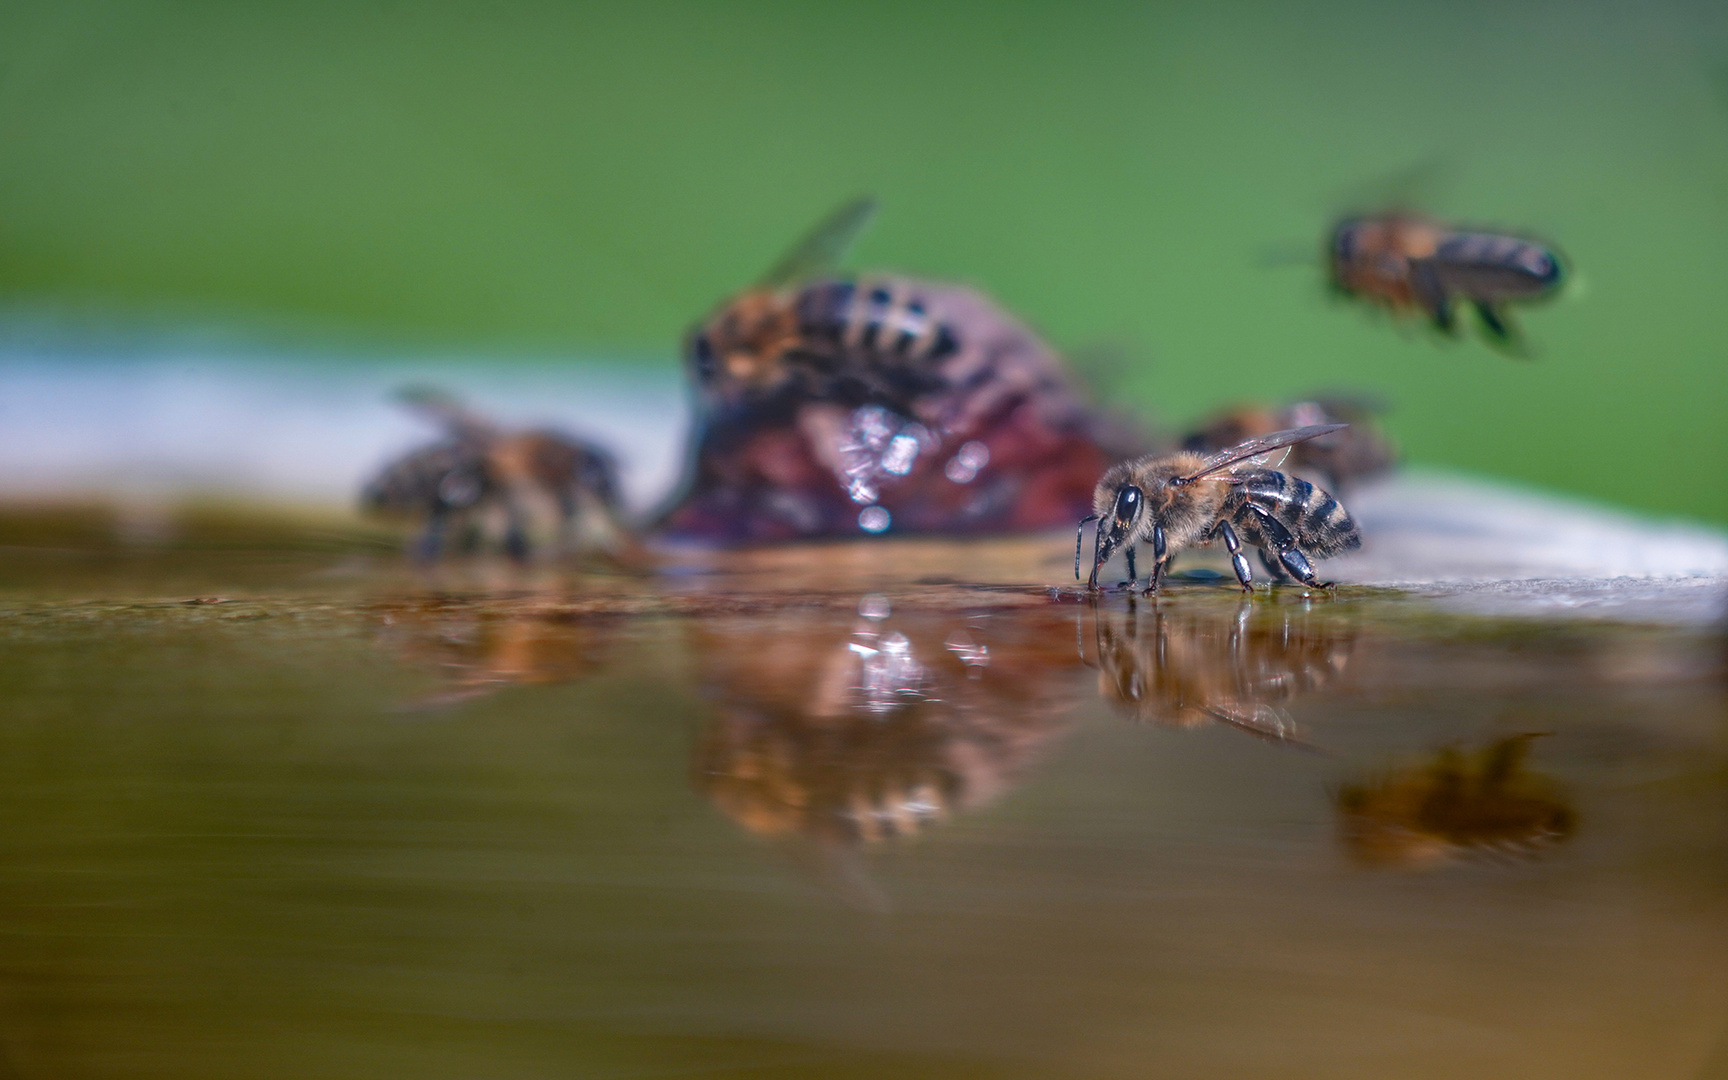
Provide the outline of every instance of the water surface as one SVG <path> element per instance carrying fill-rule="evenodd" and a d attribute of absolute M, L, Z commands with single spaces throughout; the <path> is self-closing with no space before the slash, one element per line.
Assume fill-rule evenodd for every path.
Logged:
<path fill-rule="evenodd" d="M 1192 580 L 1157 602 L 1059 592 L 1061 546 L 898 544 L 694 559 L 662 578 L 467 567 L 418 576 L 362 551 L 136 553 L 9 549 L 0 602 L 0 928 L 0 1045 L 15 1076 L 870 1076 L 985 1077 L 1696 1076 L 1724 1068 L 1728 989 L 1728 761 L 1719 639 L 1695 628 L 1463 616 L 1387 590 L 1259 595 Z"/>

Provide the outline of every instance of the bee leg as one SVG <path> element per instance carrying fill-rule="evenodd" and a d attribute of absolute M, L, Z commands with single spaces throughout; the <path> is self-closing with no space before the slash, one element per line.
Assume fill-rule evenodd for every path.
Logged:
<path fill-rule="evenodd" d="M 507 555 L 513 562 L 522 563 L 528 559 L 529 547 L 526 530 L 520 508 L 511 502 L 507 507 L 507 522 L 504 540 L 504 548 Z"/>
<path fill-rule="evenodd" d="M 1303 553 L 1293 547 L 1286 550 L 1279 550 L 1279 559 L 1292 575 L 1309 587 L 1329 589 L 1333 587 L 1333 583 L 1328 582 L 1322 583 L 1317 580 L 1312 565 Z"/>
<path fill-rule="evenodd" d="M 1512 338 L 1512 333 L 1505 320 L 1492 303 L 1478 300 L 1474 302 L 1476 312 L 1486 331 L 1497 343 L 1508 343 Z"/>
<path fill-rule="evenodd" d="M 1286 570 L 1305 585 L 1312 588 L 1329 589 L 1334 588 L 1334 583 L 1318 581 L 1311 563 L 1298 548 L 1294 538 L 1285 525 L 1259 507 L 1250 504 L 1249 508 L 1256 514 L 1263 531 L 1276 548 L 1278 559 Z"/>
<path fill-rule="evenodd" d="M 1274 582 L 1289 581 L 1289 576 L 1270 548 L 1262 547 L 1257 550 L 1258 560 Z"/>
<path fill-rule="evenodd" d="M 1246 557 L 1243 553 L 1237 534 L 1228 522 L 1220 521 L 1218 529 L 1230 553 L 1232 566 L 1239 581 L 1245 592 L 1252 593 L 1252 574 Z"/>
<path fill-rule="evenodd" d="M 1531 355 L 1527 344 L 1516 327 L 1499 307 L 1491 302 L 1475 301 L 1474 306 L 1492 345 L 1505 354 L 1518 358 L 1529 359 Z"/>
<path fill-rule="evenodd" d="M 1432 261 L 1423 258 L 1410 262 L 1410 279 L 1413 292 L 1438 329 L 1448 334 L 1454 333 L 1455 327 L 1454 315 L 1450 301 Z"/>
<path fill-rule="evenodd" d="M 1168 550 L 1166 537 L 1161 525 L 1154 525 L 1152 536 L 1152 543 L 1155 561 L 1146 592 L 1150 594 L 1159 592 L 1164 575 L 1168 570 L 1173 557 Z"/>
<path fill-rule="evenodd" d="M 429 563 L 437 560 L 443 548 L 447 522 L 447 517 L 442 508 L 437 506 L 431 513 L 424 528 L 412 547 L 413 556 L 416 562 Z"/>
<path fill-rule="evenodd" d="M 577 495 L 569 488 L 559 490 L 557 498 L 559 515 L 556 554 L 567 555 L 577 548 L 579 539 L 578 535 L 579 527 L 578 517 L 579 511 L 579 501 Z"/>
<path fill-rule="evenodd" d="M 1081 519 L 1077 526 L 1075 564 L 1075 581 L 1080 580 L 1081 548 L 1085 524 L 1098 521 L 1098 515 L 1094 514 Z"/>

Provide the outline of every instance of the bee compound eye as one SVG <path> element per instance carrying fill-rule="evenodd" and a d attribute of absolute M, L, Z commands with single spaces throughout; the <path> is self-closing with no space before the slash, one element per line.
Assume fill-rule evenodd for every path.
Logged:
<path fill-rule="evenodd" d="M 1130 484 L 1119 489 L 1115 507 L 1115 515 L 1118 520 L 1132 520 L 1137 514 L 1141 503 L 1142 493 L 1138 487 Z"/>

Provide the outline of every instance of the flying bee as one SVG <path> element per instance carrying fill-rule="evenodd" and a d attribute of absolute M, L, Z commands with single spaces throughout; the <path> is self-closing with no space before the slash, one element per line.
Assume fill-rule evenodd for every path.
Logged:
<path fill-rule="evenodd" d="M 1245 404 L 1216 414 L 1182 440 L 1181 448 L 1209 455 L 1248 439 L 1264 437 L 1277 431 L 1329 423 L 1347 423 L 1349 427 L 1293 446 L 1285 471 L 1319 480 L 1328 490 L 1341 493 L 1358 481 L 1376 476 L 1390 469 L 1396 460 L 1396 449 L 1376 421 L 1377 408 L 1365 402 L 1337 397 L 1319 397 L 1278 407 Z"/>
<path fill-rule="evenodd" d="M 728 301 L 691 333 L 686 354 L 697 395 L 698 425 L 685 482 L 661 524 L 673 536 L 737 543 L 894 532 L 973 533 L 1038 529 L 1070 520 L 1088 504 L 1092 479 L 1109 461 L 1141 448 L 1132 437 L 1104 422 L 1086 406 L 1056 354 L 1027 329 L 973 289 L 890 276 L 856 278 L 835 273 L 835 263 L 874 213 L 874 201 L 851 202 L 826 219 L 752 288 Z"/>
<path fill-rule="evenodd" d="M 1344 295 L 1358 297 L 1396 312 L 1422 312 L 1442 333 L 1456 333 L 1455 304 L 1465 302 L 1474 308 L 1489 339 L 1498 346 L 1516 348 L 1519 338 L 1506 309 L 1509 302 L 1534 300 L 1552 295 L 1561 285 L 1562 267 L 1558 253 L 1540 242 L 1511 235 L 1457 229 L 1411 213 L 1384 213 L 1344 219 L 1332 230 L 1327 252 L 1333 286 Z"/>
<path fill-rule="evenodd" d="M 603 550 L 618 555 L 633 543 L 621 522 L 615 460 L 606 450 L 550 430 L 507 431 L 440 391 L 418 387 L 401 393 L 402 401 L 444 429 L 442 440 L 411 452 L 386 465 L 362 490 L 362 505 L 370 510 L 424 519 L 424 528 L 414 547 L 418 557 L 429 560 L 439 556 L 452 529 L 483 533 L 494 518 L 502 518 L 504 551 L 519 561 L 530 556 L 530 536 L 538 519 L 555 518 L 556 546 L 563 550 Z"/>
<path fill-rule="evenodd" d="M 1361 546 L 1356 523 L 1332 495 L 1304 480 L 1276 471 L 1293 445 L 1344 429 L 1344 424 L 1324 424 L 1277 432 L 1233 446 L 1208 457 L 1189 451 L 1141 457 L 1112 466 L 1098 482 L 1094 495 L 1094 513 L 1080 521 L 1076 542 L 1075 574 L 1078 578 L 1084 525 L 1096 520 L 1094 561 L 1087 588 L 1096 589 L 1099 570 L 1119 547 L 1126 549 L 1131 588 L 1136 579 L 1134 544 L 1150 542 L 1155 560 L 1147 591 L 1156 592 L 1176 552 L 1222 539 L 1244 591 L 1252 591 L 1252 575 L 1242 548 L 1243 542 L 1258 548 L 1267 567 L 1277 567 L 1311 588 L 1330 588 L 1317 580 L 1310 559 L 1329 556 Z"/>

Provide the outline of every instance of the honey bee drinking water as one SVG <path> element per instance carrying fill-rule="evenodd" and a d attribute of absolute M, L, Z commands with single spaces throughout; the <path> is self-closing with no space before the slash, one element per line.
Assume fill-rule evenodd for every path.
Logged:
<path fill-rule="evenodd" d="M 1317 589 L 1331 586 L 1316 579 L 1311 559 L 1334 555 L 1361 545 L 1356 523 L 1332 495 L 1302 479 L 1276 471 L 1291 446 L 1342 429 L 1346 425 L 1326 424 L 1287 430 L 1241 443 L 1208 457 L 1192 452 L 1148 456 L 1117 464 L 1102 476 L 1094 493 L 1094 513 L 1081 521 L 1076 541 L 1075 576 L 1079 578 L 1081 543 L 1086 523 L 1096 521 L 1094 561 L 1088 587 L 1096 590 L 1098 573 L 1118 548 L 1125 548 L 1131 588 L 1136 580 L 1135 543 L 1150 543 L 1155 559 L 1147 591 L 1156 592 L 1177 551 L 1223 539 L 1243 590 L 1252 590 L 1252 574 L 1241 545 L 1259 547 L 1264 564 Z"/>
<path fill-rule="evenodd" d="M 620 506 L 614 459 L 605 450 L 551 430 L 507 431 L 465 408 L 454 398 L 438 390 L 415 388 L 400 395 L 407 404 L 445 429 L 445 438 L 388 463 L 363 489 L 362 504 L 371 511 L 421 519 L 424 528 L 413 549 L 425 561 L 439 557 L 453 531 L 466 542 L 501 524 L 503 549 L 518 561 L 529 557 L 536 518 L 555 518 L 555 550 L 603 550 L 617 555 L 632 543 L 618 518 Z"/>
<path fill-rule="evenodd" d="M 1489 232 L 1460 230 L 1412 213 L 1385 213 L 1345 219 L 1332 230 L 1328 253 L 1333 285 L 1343 294 L 1368 300 L 1395 312 L 1421 312 L 1443 333 L 1454 333 L 1457 328 L 1455 305 L 1465 302 L 1474 308 L 1485 332 L 1494 344 L 1516 348 L 1519 336 L 1506 310 L 1508 303 L 1548 297 L 1558 290 L 1563 275 L 1560 259 L 1552 249 L 1534 240 Z"/>
<path fill-rule="evenodd" d="M 731 299 L 692 333 L 687 353 L 698 396 L 699 430 L 683 493 L 661 524 L 673 536 L 735 543 L 896 532 L 979 533 L 1042 528 L 1069 521 L 1087 505 L 1092 479 L 1110 461 L 1138 448 L 1087 409 L 1055 354 L 1024 327 L 972 289 L 895 277 L 851 278 L 833 272 L 840 255 L 873 214 L 874 202 L 859 199 L 824 221 L 753 288 Z"/>

